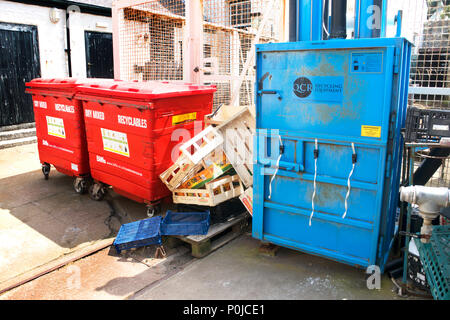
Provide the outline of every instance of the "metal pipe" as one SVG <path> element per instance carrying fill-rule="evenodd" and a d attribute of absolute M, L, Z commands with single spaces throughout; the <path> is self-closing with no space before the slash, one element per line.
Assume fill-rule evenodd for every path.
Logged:
<path fill-rule="evenodd" d="M 355 39 L 362 38 L 374 38 L 385 37 L 386 33 L 387 5 L 387 0 L 355 0 L 355 30 L 354 35 Z"/>
<path fill-rule="evenodd" d="M 323 29 L 322 38 L 325 40 L 329 38 L 329 1 L 331 0 L 324 0 L 323 9 Z"/>
<path fill-rule="evenodd" d="M 428 243 L 432 230 L 432 220 L 436 218 L 440 213 L 441 208 L 444 208 L 450 206 L 450 190 L 447 188 L 442 188 L 417 186 L 400 187 L 400 200 L 413 204 L 418 204 L 419 214 L 423 219 L 423 224 L 421 230 L 421 234 L 427 237 L 420 238 L 423 243 Z"/>
<path fill-rule="evenodd" d="M 339 38 L 346 39 L 346 18 L 347 4 L 347 0 L 332 0 L 331 13 L 331 23 L 330 38 L 332 39 Z"/>
<path fill-rule="evenodd" d="M 297 0 L 296 5 L 297 18 L 296 16 L 297 37 L 296 40 L 299 41 L 309 41 L 322 40 L 323 22 L 323 0 Z"/>
<path fill-rule="evenodd" d="M 70 31 L 70 27 L 68 23 L 69 23 L 70 19 L 70 15 L 69 8 L 66 8 L 66 28 L 65 26 L 66 32 L 66 42 L 67 40 L 65 51 L 67 54 L 68 72 L 68 76 L 71 77 L 72 77 L 72 61 L 71 48 Z"/>
<path fill-rule="evenodd" d="M 297 41 L 297 22 L 298 18 L 297 9 L 297 4 L 298 0 L 289 0 L 289 42 L 293 42 Z"/>

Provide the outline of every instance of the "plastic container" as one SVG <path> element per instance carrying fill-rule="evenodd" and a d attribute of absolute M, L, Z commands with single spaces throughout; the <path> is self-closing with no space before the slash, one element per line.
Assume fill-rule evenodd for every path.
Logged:
<path fill-rule="evenodd" d="M 172 158 L 178 158 L 176 147 L 182 142 L 179 137 L 194 136 L 194 129 L 202 130 L 204 116 L 212 111 L 213 94 L 217 89 L 213 86 L 203 86 L 174 82 L 153 81 L 144 83 L 130 82 L 123 82 L 112 85 L 92 85 L 80 86 L 76 98 L 83 101 L 83 105 L 89 156 L 89 162 L 93 179 L 98 183 L 90 189 L 90 196 L 97 201 L 102 198 L 104 185 L 112 186 L 116 192 L 135 201 L 149 204 L 148 215 L 153 215 L 157 209 L 153 206 L 159 200 L 170 195 L 170 191 L 159 178 L 159 175 L 172 165 Z M 177 129 L 180 134 L 172 139 L 172 135 Z"/>
<path fill-rule="evenodd" d="M 444 226 L 433 226 L 432 235 L 430 239 L 430 243 L 423 243 L 418 239 L 414 239 L 419 252 L 428 283 L 429 284 L 431 292 L 435 300 L 450 300 L 450 251 L 449 247 L 450 239 L 450 228 L 449 224 Z"/>
<path fill-rule="evenodd" d="M 415 107 L 409 107 L 407 111 L 406 128 L 405 139 L 407 142 L 430 143 L 439 143 L 442 137 L 450 137 L 450 110 L 423 109 Z"/>
<path fill-rule="evenodd" d="M 210 223 L 210 215 L 209 211 L 203 212 L 175 212 L 168 210 L 164 219 L 161 224 L 161 235 L 207 235 Z"/>
<path fill-rule="evenodd" d="M 87 189 L 86 177 L 88 177 L 90 172 L 84 123 L 82 104 L 78 99 L 74 98 L 77 88 L 82 84 L 96 82 L 105 82 L 110 83 L 114 80 L 100 79 L 77 79 L 73 78 L 47 79 L 38 78 L 26 83 L 27 88 L 26 92 L 32 94 L 35 118 L 39 156 L 42 164 L 42 171 L 47 180 L 50 172 L 50 165 L 54 166 L 56 170 L 67 175 L 80 178 L 75 180 L 74 185 L 75 191 L 79 193 L 84 193 Z"/>
<path fill-rule="evenodd" d="M 123 250 L 140 247 L 148 245 L 155 245 L 153 244 L 161 245 L 162 241 L 161 240 L 160 226 L 162 218 L 159 216 L 150 218 L 130 223 L 123 224 L 120 229 L 113 244 L 117 252 L 119 253 Z"/>

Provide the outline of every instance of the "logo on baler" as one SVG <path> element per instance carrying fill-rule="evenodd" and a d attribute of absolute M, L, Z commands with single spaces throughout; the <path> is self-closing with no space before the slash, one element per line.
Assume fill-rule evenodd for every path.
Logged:
<path fill-rule="evenodd" d="M 309 96 L 313 90 L 313 86 L 312 81 L 305 77 L 299 77 L 294 81 L 293 88 L 295 95 L 301 98 L 305 98 Z"/>

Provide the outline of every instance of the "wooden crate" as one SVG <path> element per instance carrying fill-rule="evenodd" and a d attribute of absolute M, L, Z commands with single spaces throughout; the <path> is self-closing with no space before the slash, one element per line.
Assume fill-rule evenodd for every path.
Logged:
<path fill-rule="evenodd" d="M 198 164 L 206 157 L 223 144 L 223 138 L 220 132 L 213 127 L 209 126 L 201 132 L 185 143 L 180 147 L 180 151 L 194 164 Z"/>
<path fill-rule="evenodd" d="M 253 215 L 253 210 L 252 212 L 253 206 L 253 189 L 254 188 L 250 187 L 242 193 L 239 197 L 239 198 L 246 208 L 250 215 Z"/>
<path fill-rule="evenodd" d="M 242 105 L 235 106 L 227 105 L 223 105 L 217 111 L 205 116 L 204 120 L 205 126 L 210 125 L 217 126 L 222 124 L 226 122 L 244 109 L 248 109 L 253 110 L 255 109 L 254 105 L 248 106 L 240 106 Z"/>
<path fill-rule="evenodd" d="M 223 149 L 228 159 L 233 166 L 235 170 L 246 187 L 249 187 L 253 185 L 253 137 L 255 133 L 256 120 L 248 108 L 245 108 L 233 116 L 231 119 L 217 127 L 217 128 L 221 133 L 224 140 Z"/>
<path fill-rule="evenodd" d="M 182 154 L 175 163 L 160 175 L 160 178 L 165 185 L 167 186 L 170 191 L 174 191 L 178 187 L 186 180 L 197 173 L 202 168 L 202 164 L 195 164 L 191 161 L 184 155 Z"/>
<path fill-rule="evenodd" d="M 173 191 L 173 202 L 176 203 L 189 204 L 207 206 L 215 206 L 232 198 L 240 196 L 243 191 L 242 183 L 237 174 L 233 176 L 226 176 L 215 180 L 206 184 L 204 189 L 177 189 Z M 233 184 L 238 183 L 238 186 Z"/>

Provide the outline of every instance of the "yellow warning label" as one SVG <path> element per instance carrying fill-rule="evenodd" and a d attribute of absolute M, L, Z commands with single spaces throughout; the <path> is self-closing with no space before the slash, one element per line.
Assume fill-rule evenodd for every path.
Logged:
<path fill-rule="evenodd" d="M 183 123 L 190 122 L 196 120 L 197 113 L 195 112 L 191 113 L 177 115 L 172 117 L 172 125 L 177 125 Z"/>
<path fill-rule="evenodd" d="M 381 136 L 381 127 L 379 126 L 374 126 L 362 125 L 361 128 L 361 136 L 368 137 L 380 138 Z"/>

